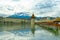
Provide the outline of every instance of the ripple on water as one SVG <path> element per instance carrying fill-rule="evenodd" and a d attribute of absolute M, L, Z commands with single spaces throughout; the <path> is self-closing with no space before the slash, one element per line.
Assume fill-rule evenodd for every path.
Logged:
<path fill-rule="evenodd" d="M 17 31 L 19 32 L 15 31 L 14 32 L 8 31 L 4 31 L 0 32 L 0 40 L 18 40 L 16 39 L 21 40 L 60 40 L 60 35 L 59 37 L 54 35 L 51 33 L 45 30 L 36 30 L 34 36 L 32 34 L 30 30 L 26 31 L 28 30 L 24 30 L 23 32 L 21 31 Z M 14 33 L 15 32 L 17 33 Z"/>

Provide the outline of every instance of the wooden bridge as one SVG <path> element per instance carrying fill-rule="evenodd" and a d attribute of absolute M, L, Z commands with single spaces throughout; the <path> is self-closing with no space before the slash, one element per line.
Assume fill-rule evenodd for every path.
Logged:
<path fill-rule="evenodd" d="M 60 18 L 57 18 L 53 20 L 49 20 L 44 22 L 37 22 L 34 24 L 42 25 L 40 24 L 45 25 L 46 25 L 58 28 L 60 29 Z"/>

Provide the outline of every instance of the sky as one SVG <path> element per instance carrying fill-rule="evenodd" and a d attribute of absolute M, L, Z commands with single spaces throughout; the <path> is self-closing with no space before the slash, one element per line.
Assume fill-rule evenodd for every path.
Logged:
<path fill-rule="evenodd" d="M 29 15 L 32 15 L 34 12 L 35 16 L 39 17 L 42 16 L 46 16 L 59 17 L 60 15 L 60 0 L 0 0 L 0 15 L 7 16 L 15 14 L 13 13 L 25 12 L 29 12 Z"/>

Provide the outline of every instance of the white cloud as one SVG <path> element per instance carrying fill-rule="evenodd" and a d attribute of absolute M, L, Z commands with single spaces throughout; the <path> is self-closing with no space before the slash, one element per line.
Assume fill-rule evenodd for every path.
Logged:
<path fill-rule="evenodd" d="M 21 1 L 17 1 L 16 3 L 15 1 L 12 0 L 0 0 L 0 5 L 2 7 L 2 9 L 0 9 L 0 13 L 3 13 L 3 14 L 11 14 L 15 12 L 20 12 L 20 11 L 29 11 L 31 8 L 33 3 L 33 0 L 21 0 Z M 8 9 L 11 9 L 11 10 L 8 10 Z M 8 8 L 8 9 L 7 9 Z M 12 8 L 12 9 L 11 8 Z M 12 11 L 11 11 L 12 10 Z"/>
<path fill-rule="evenodd" d="M 34 12 L 36 16 L 52 16 L 58 13 L 59 13 L 60 7 L 60 0 L 0 0 L 0 14 L 6 14 L 7 16 L 10 15 L 14 14 L 16 12 L 30 12 L 31 14 L 30 15 Z M 37 4 L 41 5 L 39 6 L 35 9 L 34 8 L 36 4 Z M 38 7 L 39 7 L 39 8 L 38 9 Z M 47 14 L 49 15 L 46 15 Z"/>
<path fill-rule="evenodd" d="M 60 1 L 58 0 L 48 0 L 41 2 L 37 3 L 34 9 L 33 8 L 34 12 L 40 14 L 37 16 L 41 15 L 39 16 L 55 16 L 53 15 L 58 16 L 57 14 L 59 14 L 60 6 Z"/>

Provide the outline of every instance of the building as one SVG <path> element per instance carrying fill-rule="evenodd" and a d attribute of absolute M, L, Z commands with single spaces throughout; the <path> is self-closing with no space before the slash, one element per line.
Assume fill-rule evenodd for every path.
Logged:
<path fill-rule="evenodd" d="M 34 20 L 35 17 L 33 13 L 30 19 L 20 18 L 14 18 L 6 17 L 2 18 L 4 17 L 0 17 L 0 22 L 7 23 L 16 23 L 27 22 L 31 22 L 31 24 L 35 24 L 34 23 L 35 18 Z"/>

